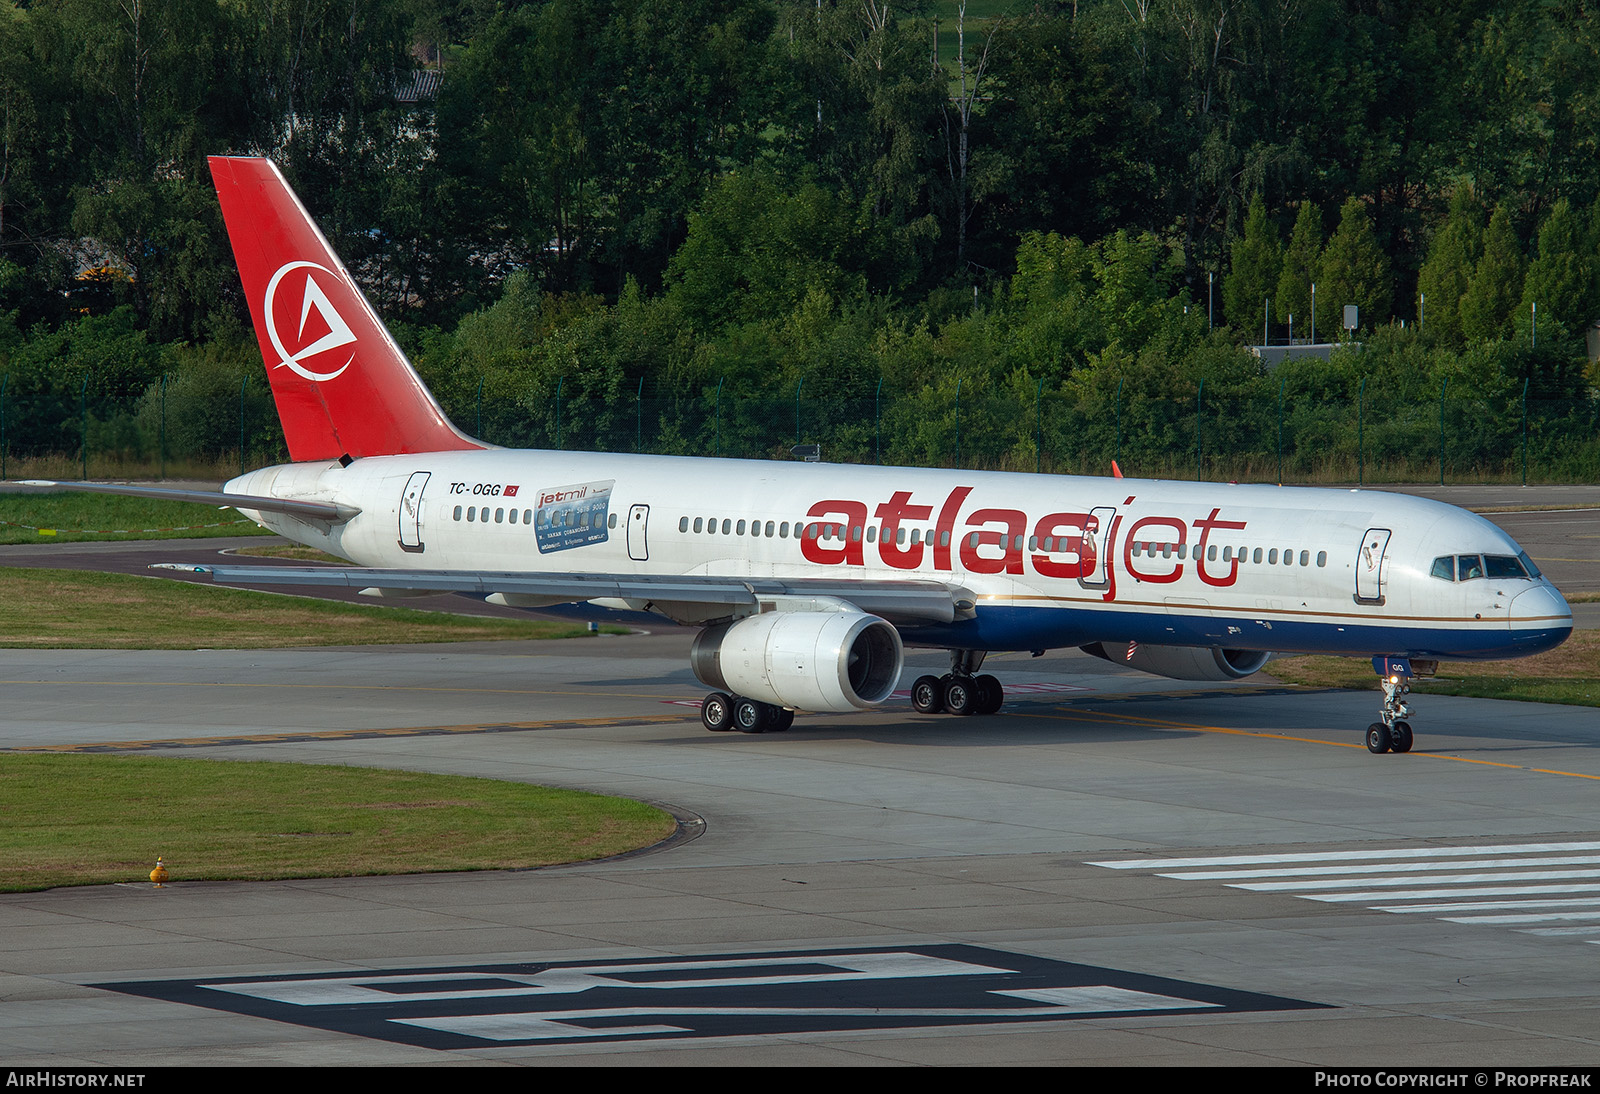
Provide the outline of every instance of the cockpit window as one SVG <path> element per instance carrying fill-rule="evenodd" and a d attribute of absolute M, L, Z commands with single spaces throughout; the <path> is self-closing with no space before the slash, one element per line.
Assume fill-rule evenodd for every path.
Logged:
<path fill-rule="evenodd" d="M 1527 577 L 1519 560 L 1515 557 L 1487 555 L 1484 559 L 1487 577 L 1502 579 L 1507 578 L 1519 579 Z"/>
<path fill-rule="evenodd" d="M 1455 578 L 1455 561 L 1454 556 L 1443 556 L 1433 560 L 1430 576 L 1453 582 Z"/>
<path fill-rule="evenodd" d="M 1538 579 L 1542 576 L 1540 571 L 1525 551 L 1520 553 L 1518 557 L 1529 577 L 1534 579 Z"/>
<path fill-rule="evenodd" d="M 1484 577 L 1481 556 L 1475 555 L 1463 555 L 1458 557 L 1458 572 L 1459 580 L 1465 581 Z"/>

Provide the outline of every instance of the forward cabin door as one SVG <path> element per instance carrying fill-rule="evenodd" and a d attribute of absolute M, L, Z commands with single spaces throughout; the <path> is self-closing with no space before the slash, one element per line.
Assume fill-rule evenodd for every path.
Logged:
<path fill-rule="evenodd" d="M 431 476 L 431 472 L 421 471 L 410 475 L 403 491 L 399 512 L 399 543 L 404 551 L 421 554 L 424 550 L 422 538 L 422 524 L 423 520 L 422 499 L 426 484 Z"/>
<path fill-rule="evenodd" d="M 1363 538 L 1356 562 L 1356 600 L 1365 603 L 1383 603 L 1383 566 L 1387 545 L 1392 534 L 1391 530 L 1378 528 L 1368 529 Z"/>
<path fill-rule="evenodd" d="M 630 559 L 636 561 L 648 561 L 647 526 L 649 506 L 645 504 L 635 504 L 630 507 L 627 530 L 627 540 Z"/>

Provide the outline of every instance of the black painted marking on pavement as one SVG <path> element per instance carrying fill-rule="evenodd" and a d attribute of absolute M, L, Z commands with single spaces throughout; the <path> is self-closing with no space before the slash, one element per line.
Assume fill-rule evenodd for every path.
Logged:
<path fill-rule="evenodd" d="M 434 1049 L 630 1041 L 1043 1022 L 1113 1017 L 1322 1009 L 1327 1005 L 964 945 L 928 945 L 908 947 L 764 952 L 714 956 L 418 968 L 360 973 L 167 980 L 98 984 L 103 989 Z"/>

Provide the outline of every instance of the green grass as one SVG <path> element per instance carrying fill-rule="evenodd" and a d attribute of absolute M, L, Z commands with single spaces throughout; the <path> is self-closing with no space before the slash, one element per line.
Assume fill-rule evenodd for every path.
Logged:
<path fill-rule="evenodd" d="M 268 648 L 307 646 L 565 638 L 587 635 L 587 625 L 533 620 L 504 620 L 381 606 L 369 606 L 228 588 L 161 578 L 47 569 L 0 569 L 0 647 L 123 649 Z M 605 626 L 605 633 L 628 634 L 626 627 Z"/>
<path fill-rule="evenodd" d="M 1515 661 L 1474 663 L 1441 661 L 1436 677 L 1413 679 L 1412 690 L 1417 695 L 1444 695 L 1576 705 L 1600 706 L 1600 631 L 1577 631 L 1556 650 Z M 1270 661 L 1266 673 L 1285 682 L 1310 686 L 1348 688 L 1377 691 L 1377 680 L 1369 659 L 1308 656 Z"/>
<path fill-rule="evenodd" d="M 0 544 L 222 537 L 249 535 L 271 535 L 236 511 L 199 504 L 110 495 L 75 493 L 35 494 L 0 492 Z"/>
<path fill-rule="evenodd" d="M 483 779 L 347 767 L 123 756 L 14 754 L 0 755 L 0 892 L 30 891 L 60 886 L 146 881 L 158 855 L 164 857 L 172 881 L 285 879 L 532 867 L 606 857 L 658 842 L 671 834 L 676 822 L 662 810 L 625 799 Z"/>

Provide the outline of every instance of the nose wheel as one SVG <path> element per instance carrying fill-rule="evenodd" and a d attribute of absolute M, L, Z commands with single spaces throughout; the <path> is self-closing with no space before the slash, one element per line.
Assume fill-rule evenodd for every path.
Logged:
<path fill-rule="evenodd" d="M 1411 674 L 1409 662 L 1404 659 L 1376 657 L 1373 666 L 1378 670 L 1384 698 L 1380 713 L 1380 720 L 1369 725 L 1366 735 L 1366 744 L 1369 751 L 1375 754 L 1390 752 L 1407 754 L 1413 746 L 1414 736 L 1410 723 L 1405 720 L 1412 712 L 1404 697 L 1410 692 L 1409 681 Z"/>

